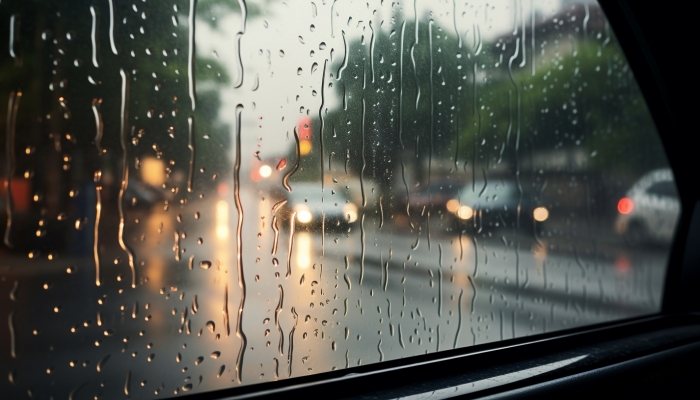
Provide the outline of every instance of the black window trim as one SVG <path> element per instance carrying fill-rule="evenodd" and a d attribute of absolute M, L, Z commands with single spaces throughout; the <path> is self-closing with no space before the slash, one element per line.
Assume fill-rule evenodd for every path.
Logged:
<path fill-rule="evenodd" d="M 396 398 L 415 393 L 422 387 L 434 388 L 436 380 L 447 389 L 469 381 L 476 369 L 488 368 L 510 372 L 510 366 L 546 359 L 562 359 L 564 354 L 594 348 L 605 348 L 601 343 L 615 341 L 615 345 L 606 349 L 612 354 L 607 357 L 600 357 L 587 365 L 569 368 L 565 371 L 556 371 L 470 394 L 468 398 L 487 396 L 563 378 L 571 374 L 587 373 L 592 369 L 606 368 L 611 364 L 629 361 L 682 346 L 700 342 L 700 314 L 683 315 L 657 315 L 620 321 L 547 334 L 515 339 L 401 359 L 355 367 L 350 370 L 340 370 L 264 383 L 249 385 L 205 393 L 193 394 L 184 398 L 191 399 L 256 399 L 277 398 L 282 395 L 298 398 L 370 398 L 378 391 L 382 391 L 380 398 Z M 635 342 L 645 343 L 651 341 L 643 335 L 654 335 L 669 339 L 664 343 L 655 343 L 651 346 L 635 346 Z M 673 328 L 691 331 L 683 337 L 674 338 Z M 616 347 L 629 347 L 621 354 L 615 352 Z M 626 343 L 631 335 L 637 335 L 633 343 Z M 672 331 L 667 336 L 663 330 Z"/>

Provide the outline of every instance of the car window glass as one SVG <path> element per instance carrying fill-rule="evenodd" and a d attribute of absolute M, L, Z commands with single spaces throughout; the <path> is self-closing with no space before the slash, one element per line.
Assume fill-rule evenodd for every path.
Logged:
<path fill-rule="evenodd" d="M 0 2 L 0 100 L 0 180 L 0 253 L 1 389 L 8 398 L 156 398 L 264 383 L 463 348 L 657 313 L 660 309 L 669 251 L 681 206 L 677 201 L 665 204 L 664 213 L 633 190 L 663 177 L 648 193 L 675 194 L 675 184 L 653 120 L 613 30 L 596 1 L 560 0 L 408 1 L 80 0 L 44 3 L 33 0 L 8 0 Z"/>
<path fill-rule="evenodd" d="M 647 191 L 647 193 L 658 196 L 663 197 L 678 197 L 675 185 L 673 181 L 667 181 L 663 182 L 659 182 L 652 185 Z"/>

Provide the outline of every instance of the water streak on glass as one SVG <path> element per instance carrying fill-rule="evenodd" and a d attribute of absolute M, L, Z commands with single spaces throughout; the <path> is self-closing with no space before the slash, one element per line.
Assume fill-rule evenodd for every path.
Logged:
<path fill-rule="evenodd" d="M 95 135 L 94 142 L 98 152 L 101 155 L 103 151 L 101 144 L 104 132 L 104 124 L 102 118 L 101 109 L 102 99 L 98 99 L 94 98 L 92 101 L 92 110 L 94 115 L 95 121 Z"/>
<path fill-rule="evenodd" d="M 122 166 L 122 174 L 121 185 L 117 202 L 120 221 L 119 226 L 118 238 L 121 249 L 127 254 L 129 266 L 131 270 L 131 284 L 132 288 L 136 288 L 136 276 L 134 255 L 132 250 L 127 245 L 124 240 L 125 216 L 124 207 L 124 193 L 128 190 L 129 174 L 129 159 L 127 137 L 128 124 L 127 126 L 128 116 L 129 90 L 130 87 L 128 74 L 121 68 L 120 73 L 122 82 L 121 91 L 121 123 L 120 127 L 121 139 L 121 148 L 123 153 Z M 179 250 L 176 258 L 179 262 Z"/>
<path fill-rule="evenodd" d="M 118 55 L 117 47 L 115 41 L 115 8 L 112 0 L 108 0 L 109 2 L 110 19 L 109 24 L 109 30 L 110 46 L 112 51 L 114 55 Z"/>
<path fill-rule="evenodd" d="M 191 101 L 192 112 L 194 111 L 196 106 L 195 81 L 195 17 L 197 0 L 190 0 L 189 14 L 188 19 L 188 38 L 189 42 L 188 51 L 188 74 L 189 94 Z"/>
<path fill-rule="evenodd" d="M 15 46 L 17 25 L 17 17 L 14 13 L 10 16 L 9 37 L 9 52 L 11 57 L 15 59 L 18 57 L 15 51 Z"/>
<path fill-rule="evenodd" d="M 236 375 L 238 383 L 241 383 L 241 378 L 243 366 L 243 359 L 246 348 L 246 337 L 242 330 L 243 314 L 246 298 L 246 288 L 243 263 L 243 240 L 242 242 L 244 216 L 240 196 L 240 182 L 241 150 L 241 121 L 243 106 L 239 104 L 236 108 L 236 128 L 234 178 L 234 199 L 237 211 L 236 243 L 237 253 L 236 259 L 238 276 L 238 285 L 241 291 L 241 296 L 239 306 L 237 311 L 236 328 L 236 334 L 241 342 L 236 362 Z"/>
<path fill-rule="evenodd" d="M 188 146 L 190 153 L 189 167 L 187 185 L 187 191 L 192 193 L 193 189 L 193 185 L 195 170 L 194 172 L 195 164 L 195 142 L 194 117 L 190 116 L 188 119 L 188 137 L 189 141 Z"/>
<path fill-rule="evenodd" d="M 97 34 L 98 28 L 98 17 L 97 12 L 94 6 L 90 6 L 90 11 L 92 19 L 91 30 L 92 60 L 94 67 L 99 68 L 99 42 L 97 37 L 98 33 Z"/>
<path fill-rule="evenodd" d="M 14 245 L 11 238 L 14 207 L 13 206 L 14 198 L 12 190 L 12 179 L 16 169 L 15 160 L 16 123 L 18 108 L 22 93 L 18 91 L 11 91 L 8 102 L 8 108 L 6 116 L 7 123 L 6 128 L 6 179 L 4 183 L 4 187 L 6 195 L 6 208 L 7 220 L 4 235 L 4 244 L 11 249 Z"/>

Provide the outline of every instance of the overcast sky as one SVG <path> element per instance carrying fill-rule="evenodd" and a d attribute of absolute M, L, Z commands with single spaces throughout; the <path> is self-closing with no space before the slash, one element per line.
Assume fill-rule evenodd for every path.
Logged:
<path fill-rule="evenodd" d="M 317 115 L 321 102 L 320 93 L 324 60 L 329 59 L 325 83 L 334 81 L 330 74 L 336 75 L 338 64 L 342 62 L 344 45 L 341 31 L 345 31 L 345 39 L 349 42 L 365 34 L 368 44 L 371 31 L 368 21 L 373 21 L 372 30 L 383 29 L 387 35 L 393 30 L 399 31 L 402 21 L 391 22 L 391 1 L 339 1 L 323 0 L 312 2 L 302 0 L 274 1 L 248 0 L 249 6 L 258 5 L 263 14 L 248 18 L 241 40 L 241 58 L 244 68 L 242 85 L 238 88 L 233 87 L 239 80 L 240 71 L 237 54 L 236 36 L 242 29 L 240 13 L 227 10 L 218 14 L 215 29 L 206 21 L 198 20 L 195 37 L 198 57 L 217 57 L 232 79 L 232 84 L 218 87 L 223 101 L 218 118 L 233 129 L 235 125 L 235 106 L 243 103 L 243 152 L 260 150 L 262 159 L 272 159 L 286 153 L 293 142 L 286 140 L 298 119 L 308 111 L 313 116 Z M 479 32 L 483 40 L 489 40 L 530 24 L 533 8 L 537 18 L 548 18 L 573 0 L 487 0 L 463 2 L 418 0 L 401 2 L 403 15 L 412 21 L 416 14 L 433 18 L 436 26 L 452 30 L 449 34 L 454 35 L 455 25 L 466 46 L 473 46 L 475 25 L 479 24 Z M 330 109 L 339 106 L 340 99 L 326 91 L 325 107 Z M 406 32 L 406 44 L 412 44 L 415 32 Z M 199 85 L 197 90 L 208 90 L 207 85 Z M 317 63 L 317 69 L 312 73 L 313 63 Z"/>

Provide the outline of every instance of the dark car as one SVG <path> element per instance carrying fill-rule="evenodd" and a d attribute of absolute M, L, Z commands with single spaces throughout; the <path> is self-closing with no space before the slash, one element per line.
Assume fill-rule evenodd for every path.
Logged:
<path fill-rule="evenodd" d="M 476 230 L 490 229 L 521 228 L 532 228 L 533 224 L 545 222 L 549 219 L 550 212 L 548 208 L 540 204 L 530 191 L 525 190 L 514 181 L 498 180 L 490 182 L 479 181 L 463 186 L 454 197 L 446 202 L 445 206 L 458 226 L 466 226 L 473 225 Z"/>

